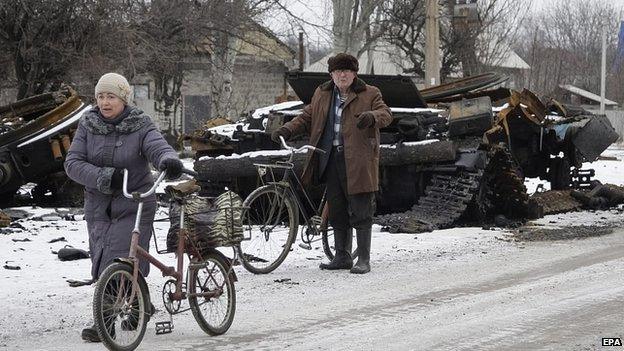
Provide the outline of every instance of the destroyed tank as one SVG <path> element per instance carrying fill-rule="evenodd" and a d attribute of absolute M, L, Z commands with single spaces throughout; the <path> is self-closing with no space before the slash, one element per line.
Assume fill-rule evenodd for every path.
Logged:
<path fill-rule="evenodd" d="M 14 196 L 20 187 L 27 183 L 36 183 L 31 191 L 32 199 L 39 205 L 76 206 L 82 202 L 82 188 L 68 179 L 64 172 L 63 163 L 81 114 L 88 106 L 83 103 L 75 91 L 67 86 L 57 91 L 34 96 L 0 107 L 0 207 L 16 204 Z"/>
<path fill-rule="evenodd" d="M 580 169 L 582 163 L 594 161 L 618 136 L 607 118 L 551 100 L 545 104 L 527 89 L 520 92 L 502 88 L 487 90 L 490 86 L 500 84 L 505 78 L 495 74 L 486 74 L 419 91 L 409 77 L 399 76 L 359 75 L 365 82 L 380 88 L 385 102 L 391 107 L 394 119 L 388 127 L 381 129 L 380 166 L 380 190 L 377 196 L 377 214 L 375 222 L 394 232 L 420 232 L 449 227 L 461 223 L 479 223 L 489 221 L 498 214 L 514 219 L 535 218 L 543 215 L 542 205 L 529 199 L 524 183 L 524 177 L 537 177 L 550 181 L 552 189 L 581 188 L 591 182 L 592 171 Z M 241 122 L 197 130 L 190 138 L 196 156 L 195 169 L 204 194 L 219 193 L 225 186 L 245 196 L 258 185 L 257 174 L 254 163 L 276 162 L 286 156 L 275 151 L 280 146 L 270 140 L 270 133 L 299 114 L 300 110 L 310 101 L 316 87 L 327 79 L 327 75 L 318 73 L 289 72 L 288 81 L 300 100 L 287 102 L 256 110 Z M 302 170 L 306 155 L 298 155 L 294 163 L 297 170 Z M 298 146 L 308 142 L 305 136 L 291 141 Z M 311 189 L 320 199 L 321 189 Z"/>

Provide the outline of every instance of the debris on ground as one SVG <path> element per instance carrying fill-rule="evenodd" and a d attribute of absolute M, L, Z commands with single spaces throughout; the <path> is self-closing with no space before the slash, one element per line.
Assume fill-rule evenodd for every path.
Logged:
<path fill-rule="evenodd" d="M 589 226 L 574 226 L 563 228 L 553 228 L 549 229 L 545 228 L 523 228 L 518 230 L 513 233 L 513 238 L 517 241 L 548 241 L 561 240 L 580 239 L 607 235 L 613 233 L 614 228 L 610 226 L 597 226 L 591 225 Z"/>
<path fill-rule="evenodd" d="M 0 211 L 0 228 L 7 227 L 11 224 L 11 217 L 2 211 Z"/>
<path fill-rule="evenodd" d="M 84 250 L 75 248 L 71 245 L 67 245 L 60 249 L 57 254 L 58 258 L 62 261 L 68 261 L 82 259 L 89 258 L 90 256 L 88 252 Z"/>

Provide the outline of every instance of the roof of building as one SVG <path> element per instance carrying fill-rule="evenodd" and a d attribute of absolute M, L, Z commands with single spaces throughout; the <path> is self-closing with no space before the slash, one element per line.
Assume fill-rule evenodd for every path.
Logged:
<path fill-rule="evenodd" d="M 387 43 L 383 43 L 376 46 L 372 53 L 372 69 L 370 72 L 366 70 L 369 61 L 368 52 L 364 52 L 358 60 L 359 61 L 360 73 L 386 75 L 392 75 L 405 74 L 403 67 L 410 67 L 412 64 L 401 55 L 401 51 L 395 46 Z M 510 47 L 507 44 L 499 57 L 494 60 L 492 66 L 496 67 L 518 69 L 530 69 L 530 66 Z M 311 72 L 327 72 L 327 60 L 336 53 L 332 52 L 303 70 Z"/>
<path fill-rule="evenodd" d="M 359 72 L 365 74 L 390 75 L 397 75 L 404 74 L 404 72 L 400 62 L 397 62 L 397 56 L 390 55 L 388 51 L 381 49 L 375 49 L 369 57 L 368 52 L 363 53 L 359 59 L 358 57 L 359 65 Z M 328 66 L 327 62 L 330 57 L 335 55 L 337 53 L 331 52 L 303 70 L 311 73 L 312 72 L 328 72 Z M 372 60 L 370 73 L 367 69 L 370 60 Z M 409 66 L 404 64 L 405 67 Z"/>
<path fill-rule="evenodd" d="M 574 86 L 572 85 L 567 85 L 561 84 L 563 85 L 559 85 L 559 87 L 576 95 L 578 95 L 590 100 L 595 101 L 599 103 L 601 101 L 601 97 L 598 95 L 582 89 Z M 605 98 L 605 105 L 617 106 L 619 104 L 618 103 L 611 100 Z"/>
<path fill-rule="evenodd" d="M 497 67 L 507 68 L 522 69 L 530 69 L 530 67 L 514 50 L 510 49 L 504 52 L 501 56 L 499 61 L 494 65 Z"/>

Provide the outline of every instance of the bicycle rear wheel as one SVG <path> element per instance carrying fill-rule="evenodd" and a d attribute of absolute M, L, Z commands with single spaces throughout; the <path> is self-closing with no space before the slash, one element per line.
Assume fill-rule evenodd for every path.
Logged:
<path fill-rule="evenodd" d="M 298 208 L 291 196 L 288 189 L 273 185 L 269 185 L 257 189 L 248 196 L 243 205 L 248 208 L 243 212 L 243 224 L 244 238 L 238 247 L 240 259 L 243 266 L 249 271 L 256 274 L 266 274 L 278 267 L 285 259 L 296 237 L 298 226 Z"/>
<path fill-rule="evenodd" d="M 225 333 L 230 327 L 234 318 L 236 302 L 236 296 L 233 276 L 229 271 L 229 265 L 218 255 L 209 253 L 204 256 L 202 262 L 191 262 L 195 267 L 189 269 L 189 304 L 194 317 L 203 331 L 210 335 L 219 335 Z M 201 296 L 201 294 L 206 294 L 206 296 Z"/>
<path fill-rule="evenodd" d="M 96 285 L 93 301 L 94 324 L 100 338 L 105 346 L 110 350 L 128 351 L 136 349 L 142 341 L 145 333 L 149 315 L 146 311 L 149 304 L 149 294 L 147 286 L 143 277 L 139 274 L 136 295 L 131 303 L 133 272 L 132 266 L 124 263 L 113 263 L 104 270 Z"/>

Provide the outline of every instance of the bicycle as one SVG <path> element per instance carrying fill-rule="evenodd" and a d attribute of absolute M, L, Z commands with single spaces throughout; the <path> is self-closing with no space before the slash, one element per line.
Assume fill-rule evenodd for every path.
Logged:
<path fill-rule="evenodd" d="M 105 346 L 111 350 L 134 350 L 141 342 L 146 331 L 147 323 L 154 311 L 145 279 L 139 270 L 139 258 L 146 260 L 160 270 L 164 277 L 172 277 L 164 283 L 162 295 L 164 305 L 170 316 L 170 321 L 156 322 L 156 334 L 165 334 L 173 331 L 173 315 L 190 310 L 202 330 L 210 335 L 219 335 L 225 333 L 232 324 L 235 312 L 236 298 L 234 283 L 237 279 L 229 259 L 214 248 L 197 248 L 189 238 L 189 231 L 184 227 L 185 207 L 185 199 L 200 188 L 196 185 L 167 187 L 173 200 L 180 204 L 180 228 L 178 232 L 176 253 L 177 257 L 177 268 L 166 266 L 138 245 L 139 237 L 139 226 L 143 208 L 143 200 L 153 194 L 164 178 L 166 172 L 161 172 L 152 187 L 145 193 L 134 192 L 130 194 L 127 190 L 128 171 L 124 169 L 123 186 L 123 195 L 138 202 L 138 206 L 128 258 L 118 258 L 103 271 L 96 285 L 93 301 L 94 324 L 100 338 Z M 189 264 L 185 276 L 183 267 L 185 252 L 189 257 Z M 181 309 L 182 300 L 188 300 L 189 308 Z M 193 171 L 185 169 L 182 172 L 192 176 L 198 175 Z M 158 254 L 171 252 L 165 250 L 160 252 L 156 246 Z"/>
<path fill-rule="evenodd" d="M 329 243 L 333 235 L 333 231 L 328 223 L 329 208 L 324 194 L 319 205 L 315 206 L 297 174 L 294 170 L 294 154 L 305 151 L 320 152 L 324 151 L 308 144 L 298 148 L 288 146 L 284 139 L 280 137 L 282 148 L 291 152 L 287 161 L 278 161 L 273 164 L 254 164 L 258 171 L 261 185 L 247 196 L 243 204 L 245 211 L 243 215 L 243 223 L 244 235 L 243 239 L 238 247 L 240 260 L 245 269 L 256 274 L 264 274 L 272 272 L 284 261 L 290 250 L 299 229 L 300 212 L 305 224 L 301 231 L 302 248 L 311 249 L 311 243 L 321 240 L 324 253 L 330 261 L 334 258 L 333 243 Z M 312 209 L 312 213 L 308 213 L 307 209 Z M 280 179 L 278 172 L 283 172 Z M 299 196 L 299 190 L 304 197 Z"/>

